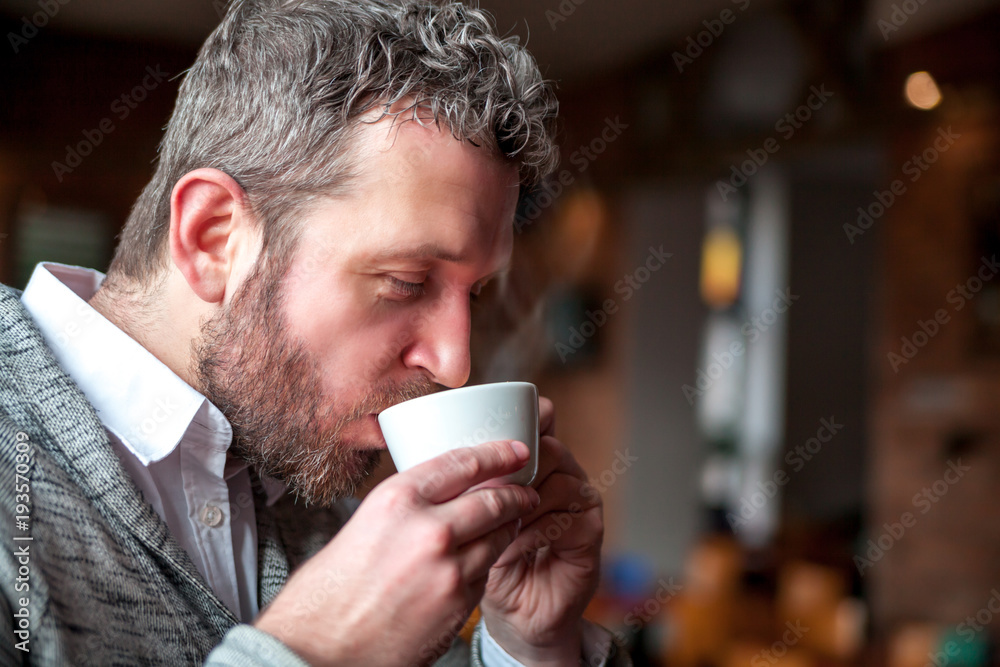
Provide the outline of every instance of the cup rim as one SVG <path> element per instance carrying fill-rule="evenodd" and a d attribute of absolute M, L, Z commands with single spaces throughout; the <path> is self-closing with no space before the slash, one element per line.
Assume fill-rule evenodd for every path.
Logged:
<path fill-rule="evenodd" d="M 432 393 L 403 401 L 387 408 L 378 413 L 377 418 L 381 423 L 381 416 L 400 407 L 421 404 L 428 404 L 442 396 L 449 395 L 454 395 L 455 392 L 466 394 L 470 394 L 504 388 L 527 387 L 533 387 L 537 392 L 537 387 L 534 383 L 523 381 L 501 381 L 496 382 L 465 386 Z"/>

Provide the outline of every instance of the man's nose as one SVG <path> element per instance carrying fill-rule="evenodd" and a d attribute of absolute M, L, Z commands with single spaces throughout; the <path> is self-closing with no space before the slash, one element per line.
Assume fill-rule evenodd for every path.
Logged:
<path fill-rule="evenodd" d="M 404 351 L 403 360 L 407 367 L 426 369 L 434 382 L 450 388 L 460 387 L 468 381 L 471 370 L 470 336 L 471 332 L 471 313 L 468 299 L 450 296 L 439 301 L 414 334 L 414 342 Z"/>

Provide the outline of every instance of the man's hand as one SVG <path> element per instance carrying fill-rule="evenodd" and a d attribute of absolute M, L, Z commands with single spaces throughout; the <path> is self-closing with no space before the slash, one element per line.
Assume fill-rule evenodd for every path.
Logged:
<path fill-rule="evenodd" d="M 258 628 L 275 636 L 313 665 L 363 664 L 367 666 L 428 665 L 445 652 L 483 594 L 490 568 L 517 536 L 517 521 L 538 506 L 539 496 L 534 489 L 512 485 L 472 488 L 490 479 L 517 471 L 528 461 L 528 451 L 524 444 L 501 441 L 476 447 L 457 449 L 388 479 L 373 490 L 333 540 L 291 576 L 285 587 L 253 624 Z"/>
<path fill-rule="evenodd" d="M 598 492 L 587 483 L 586 475 L 565 446 L 554 437 L 554 409 L 551 400 L 540 398 L 540 443 L 538 475 L 533 483 L 541 498 L 541 504 L 525 519 L 519 536 L 491 569 L 481 609 L 491 636 L 514 658 L 528 665 L 576 665 L 581 656 L 582 640 L 582 613 L 595 592 L 599 579 L 601 546 L 603 535 L 602 501 Z"/>

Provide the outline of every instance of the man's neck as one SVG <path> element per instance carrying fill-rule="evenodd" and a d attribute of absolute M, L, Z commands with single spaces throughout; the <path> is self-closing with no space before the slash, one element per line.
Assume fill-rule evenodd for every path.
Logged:
<path fill-rule="evenodd" d="M 146 349 L 190 385 L 198 389 L 197 378 L 191 359 L 192 338 L 183 326 L 184 318 L 171 318 L 168 299 L 163 293 L 164 282 L 160 282 L 156 291 L 147 291 L 137 286 L 130 286 L 125 290 L 112 286 L 104 285 L 89 299 L 89 304 L 103 316 Z"/>

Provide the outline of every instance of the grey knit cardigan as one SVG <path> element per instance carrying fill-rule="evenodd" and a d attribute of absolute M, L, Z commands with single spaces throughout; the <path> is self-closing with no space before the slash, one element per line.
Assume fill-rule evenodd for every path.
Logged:
<path fill-rule="evenodd" d="M 160 665 L 305 666 L 304 662 L 275 638 L 239 621 L 208 586 L 187 555 L 123 469 L 91 404 L 54 358 L 19 299 L 20 292 L 0 285 L 0 539 L 0 665 Z M 258 599 L 262 608 L 275 597 L 293 569 L 327 543 L 349 517 L 349 507 L 307 508 L 297 505 L 287 496 L 268 508 L 259 489 L 254 493 L 258 530 Z M 458 638 L 436 664 L 440 667 L 478 666 L 478 632 L 471 648 Z M 620 650 L 607 664 L 630 665 Z M 428 658 L 417 655 L 411 664 L 425 664 Z"/>

